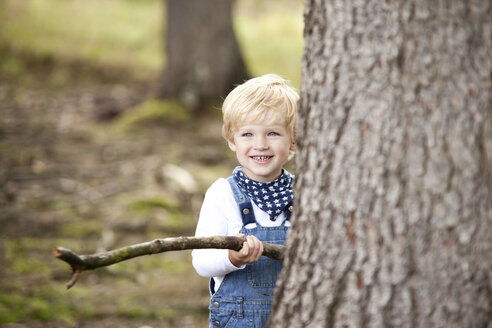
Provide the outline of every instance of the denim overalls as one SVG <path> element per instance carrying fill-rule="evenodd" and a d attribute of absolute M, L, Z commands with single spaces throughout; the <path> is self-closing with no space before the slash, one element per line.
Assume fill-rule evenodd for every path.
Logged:
<path fill-rule="evenodd" d="M 215 327 L 234 328 L 259 328 L 265 326 L 271 310 L 271 303 L 274 289 L 278 275 L 282 267 L 282 261 L 261 256 L 260 260 L 254 263 L 247 264 L 244 269 L 232 272 L 225 276 L 218 290 L 214 294 L 213 277 L 210 285 L 212 296 L 209 308 L 210 312 L 209 323 L 211 328 Z M 242 216 L 243 224 L 240 232 L 246 235 L 253 235 L 262 241 L 275 244 L 284 244 L 288 227 L 284 226 L 286 221 L 280 226 L 274 227 L 262 227 L 256 221 L 250 199 L 238 187 L 233 177 L 228 179 Z M 244 228 L 248 223 L 256 223 L 257 227 L 249 229 Z"/>

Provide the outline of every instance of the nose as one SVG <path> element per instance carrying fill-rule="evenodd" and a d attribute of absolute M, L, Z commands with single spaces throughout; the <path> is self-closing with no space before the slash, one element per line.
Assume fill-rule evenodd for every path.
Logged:
<path fill-rule="evenodd" d="M 263 136 L 259 136 L 255 138 L 255 141 L 254 148 L 259 150 L 263 150 L 268 148 L 268 144 L 266 138 Z"/>

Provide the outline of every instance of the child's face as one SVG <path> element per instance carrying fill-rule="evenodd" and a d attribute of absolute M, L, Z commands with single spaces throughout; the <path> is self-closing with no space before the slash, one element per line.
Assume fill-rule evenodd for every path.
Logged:
<path fill-rule="evenodd" d="M 243 172 L 251 179 L 261 182 L 269 182 L 274 180 L 280 176 L 283 165 L 287 162 L 290 150 L 294 150 L 295 145 L 292 141 L 285 124 L 277 124 L 250 124 L 239 126 L 233 137 L 228 143 L 231 150 L 235 152 L 238 160 L 243 168 Z"/>

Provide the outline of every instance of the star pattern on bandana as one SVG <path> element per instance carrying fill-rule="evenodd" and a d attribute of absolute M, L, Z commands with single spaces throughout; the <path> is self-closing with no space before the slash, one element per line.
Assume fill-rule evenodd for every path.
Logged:
<path fill-rule="evenodd" d="M 238 185 L 258 207 L 270 216 L 270 220 L 274 221 L 276 217 L 292 204 L 293 198 L 293 193 L 292 188 L 293 176 L 283 168 L 281 176 L 272 182 L 264 183 L 249 179 L 243 172 L 241 166 L 239 166 L 234 169 L 233 175 Z"/>

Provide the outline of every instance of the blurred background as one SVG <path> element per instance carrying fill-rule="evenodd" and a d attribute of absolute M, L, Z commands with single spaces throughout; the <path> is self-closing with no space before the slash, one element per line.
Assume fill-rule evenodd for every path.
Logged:
<path fill-rule="evenodd" d="M 218 43 L 208 42 L 208 49 L 197 48 L 205 37 L 201 36 L 216 20 L 214 12 L 186 21 L 194 12 L 205 13 L 205 8 L 193 7 L 171 9 L 165 0 L 2 0 L 0 4 L 0 327 L 207 327 L 208 280 L 197 275 L 191 265 L 190 251 L 173 252 L 134 259 L 108 267 L 82 273 L 78 283 L 67 292 L 65 285 L 71 275 L 68 265 L 52 257 L 51 248 L 62 245 L 80 254 L 91 254 L 153 239 L 193 234 L 204 192 L 216 178 L 229 176 L 236 162 L 221 135 L 220 103 L 230 85 L 208 92 L 208 86 L 218 86 L 231 79 L 214 76 L 221 69 L 203 70 L 201 62 L 206 56 L 222 64 L 221 50 L 210 56 L 230 35 L 220 34 Z M 303 4 L 301 0 L 238 0 L 232 8 L 224 4 L 222 14 L 231 16 L 241 60 L 245 67 L 241 74 L 225 72 L 238 80 L 273 72 L 289 80 L 299 91 L 302 52 Z M 190 27 L 187 36 L 169 28 L 171 20 L 178 26 L 184 22 Z M 197 55 L 182 67 L 194 67 L 192 72 L 183 73 L 179 60 L 191 54 Z M 172 94 L 168 91 L 179 84 L 179 76 L 193 76 Z M 175 50 L 188 40 L 187 49 L 172 55 L 170 37 Z M 175 60 L 172 73 L 166 65 Z"/>

